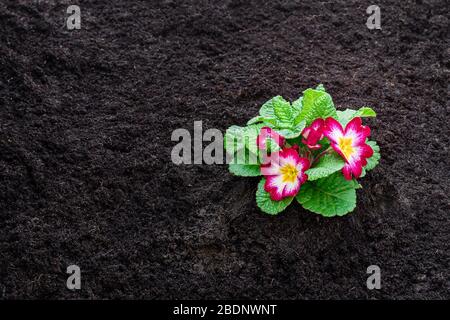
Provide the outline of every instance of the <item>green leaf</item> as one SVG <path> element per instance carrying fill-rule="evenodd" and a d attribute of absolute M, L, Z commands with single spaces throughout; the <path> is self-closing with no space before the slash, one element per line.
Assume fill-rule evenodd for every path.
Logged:
<path fill-rule="evenodd" d="M 300 136 L 301 133 L 305 127 L 305 121 L 302 121 L 297 125 L 290 128 L 274 129 L 275 131 L 287 139 L 292 139 L 297 137 Z"/>
<path fill-rule="evenodd" d="M 372 108 L 368 107 L 362 107 L 357 111 L 355 116 L 358 117 L 376 117 L 376 113 Z"/>
<path fill-rule="evenodd" d="M 353 211 L 356 206 L 356 199 L 355 182 L 346 180 L 340 172 L 337 172 L 327 177 L 318 180 L 308 182 L 301 186 L 299 194 L 296 197 L 297 201 L 306 209 L 326 217 L 341 216 Z"/>
<path fill-rule="evenodd" d="M 379 147 L 375 141 L 369 141 L 369 139 L 366 143 L 374 150 L 373 156 L 367 159 L 367 164 L 363 169 L 362 173 L 360 177 L 364 177 L 366 175 L 367 171 L 369 171 L 375 168 L 378 164 L 381 157 L 380 151 Z"/>
<path fill-rule="evenodd" d="M 268 126 L 272 128 L 276 127 L 278 122 L 277 119 L 273 118 L 264 118 L 264 122 L 265 126 Z"/>
<path fill-rule="evenodd" d="M 250 125 L 262 122 L 264 121 L 264 117 L 259 115 L 257 116 L 256 116 L 251 119 L 247 122 L 247 125 Z"/>
<path fill-rule="evenodd" d="M 229 171 L 233 174 L 237 176 L 243 176 L 247 177 L 260 176 L 261 174 L 259 165 L 255 165 L 237 164 L 229 164 Z"/>
<path fill-rule="evenodd" d="M 275 215 L 279 213 L 285 209 L 292 201 L 294 197 L 285 198 L 279 201 L 275 201 L 270 198 L 270 194 L 264 190 L 264 186 L 266 179 L 264 178 L 258 183 L 258 188 L 256 194 L 256 201 L 259 208 L 264 212 L 271 215 Z"/>
<path fill-rule="evenodd" d="M 264 104 L 260 109 L 260 113 L 263 118 L 264 124 L 265 125 L 270 127 L 283 136 L 288 139 L 298 137 L 301 133 L 305 126 L 305 121 L 295 121 L 301 109 L 301 99 L 297 100 L 293 106 L 281 96 L 276 96 Z"/>
<path fill-rule="evenodd" d="M 283 97 L 279 96 L 277 96 L 264 103 L 262 106 L 259 111 L 260 115 L 266 118 L 275 118 L 274 105 L 278 103 L 281 103 L 286 102 Z"/>
<path fill-rule="evenodd" d="M 282 98 L 281 99 L 277 99 L 273 101 L 273 108 L 275 116 L 280 123 L 281 124 L 285 124 L 288 126 L 290 126 L 292 122 L 292 113 L 293 111 L 290 103 Z"/>
<path fill-rule="evenodd" d="M 350 181 L 353 183 L 353 188 L 356 189 L 361 189 L 362 187 L 362 185 L 358 183 L 356 179 L 355 178 Z"/>
<path fill-rule="evenodd" d="M 271 138 L 267 138 L 266 140 L 266 144 L 267 152 L 275 152 L 281 150 L 281 148 L 276 141 Z"/>
<path fill-rule="evenodd" d="M 336 110 L 334 104 L 330 95 L 324 91 L 320 90 L 312 89 L 308 89 L 304 91 L 302 103 L 303 107 L 300 113 L 295 120 L 296 123 L 305 119 L 306 125 L 310 125 L 314 120 L 318 118 L 337 117 Z"/>
<path fill-rule="evenodd" d="M 227 153 L 227 159 L 228 163 L 239 164 L 246 164 L 253 165 L 258 162 L 258 149 L 256 140 L 260 130 L 265 124 L 259 123 L 244 127 L 232 126 L 226 130 L 224 141 L 224 146 Z"/>
<path fill-rule="evenodd" d="M 337 119 L 340 124 L 345 128 L 345 127 L 348 123 L 353 118 L 355 113 L 356 113 L 356 110 L 348 109 L 347 109 L 343 111 L 337 111 Z"/>
<path fill-rule="evenodd" d="M 233 125 L 227 129 L 224 138 L 224 146 L 226 150 L 230 149 L 234 149 L 232 150 L 235 151 L 242 149 L 245 145 L 238 143 L 242 140 L 241 138 L 244 128 L 239 126 Z"/>
<path fill-rule="evenodd" d="M 376 142 L 374 141 L 367 141 L 366 143 L 373 149 L 374 153 L 371 157 L 367 159 L 367 165 L 364 167 L 366 170 L 367 171 L 371 170 L 377 166 L 381 157 L 380 150 L 380 149 Z"/>
<path fill-rule="evenodd" d="M 358 117 L 376 117 L 376 114 L 374 110 L 368 107 L 363 107 L 358 110 L 347 109 L 343 111 L 337 111 L 337 119 L 341 124 L 344 128 L 353 118 Z"/>
<path fill-rule="evenodd" d="M 325 87 L 324 88 L 323 84 L 319 84 L 316 88 L 315 90 L 326 92 Z"/>
<path fill-rule="evenodd" d="M 303 97 L 300 97 L 300 98 L 296 100 L 293 102 L 292 103 L 292 108 L 294 109 L 294 113 L 297 115 L 301 112 L 302 108 L 302 103 Z"/>
<path fill-rule="evenodd" d="M 253 153 L 251 152 L 246 148 L 245 148 L 238 151 L 233 154 L 231 152 L 227 151 L 227 163 L 230 165 L 249 165 L 251 166 L 260 164 L 259 157 L 257 153 Z"/>
<path fill-rule="evenodd" d="M 261 129 L 264 125 L 265 124 L 259 123 L 255 124 L 245 127 L 243 134 L 244 139 L 246 148 L 251 152 L 258 155 L 257 138 Z"/>
<path fill-rule="evenodd" d="M 327 154 L 320 158 L 318 162 L 313 167 L 306 171 L 306 173 L 308 176 L 308 181 L 312 181 L 329 176 L 335 172 L 340 170 L 345 166 L 345 162 L 340 156 L 335 153 Z"/>
<path fill-rule="evenodd" d="M 243 148 L 247 148 L 251 152 L 256 154 L 258 150 L 256 143 L 257 136 L 259 135 L 261 128 L 265 125 L 262 123 L 256 123 L 258 124 L 253 124 L 246 127 L 232 126 L 227 129 L 225 135 L 224 142 L 226 150 L 231 152 L 233 151 L 235 152 Z M 228 150 L 234 147 L 232 150 Z"/>

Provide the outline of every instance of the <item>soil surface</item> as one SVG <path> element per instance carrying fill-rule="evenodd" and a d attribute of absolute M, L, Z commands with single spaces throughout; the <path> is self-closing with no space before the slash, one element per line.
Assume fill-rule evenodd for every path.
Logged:
<path fill-rule="evenodd" d="M 366 26 L 368 1 L 307 1 L 283 0 L 163 1 L 111 0 L 80 1 L 82 29 L 70 31 L 65 27 L 68 5 L 74 1 L 0 1 L 0 298 L 140 298 L 161 299 L 180 298 L 375 299 L 450 299 L 449 260 L 450 227 L 449 86 L 450 51 L 448 2 L 444 0 L 424 1 L 377 1 L 381 9 L 381 30 L 369 30 Z M 224 165 L 176 165 L 171 162 L 172 131 L 182 127 L 192 132 L 194 121 L 203 121 L 203 127 L 224 130 L 232 124 L 242 125 L 258 111 L 261 104 L 277 94 L 295 100 L 304 89 L 323 83 L 339 108 L 371 106 L 379 113 L 376 119 L 366 120 L 382 150 L 381 164 L 361 181 L 356 211 L 342 218 L 325 218 L 302 209 L 296 202 L 276 218 L 261 213 L 254 202 L 258 178 L 233 177 Z M 73 263 L 82 268 L 82 290 L 71 291 L 66 288 L 66 268 Z M 372 264 L 381 267 L 382 289 L 369 291 L 366 286 L 366 268 Z"/>

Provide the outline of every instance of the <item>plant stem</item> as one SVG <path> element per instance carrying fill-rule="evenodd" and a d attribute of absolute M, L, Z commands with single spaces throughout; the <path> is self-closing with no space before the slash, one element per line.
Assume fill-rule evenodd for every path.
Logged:
<path fill-rule="evenodd" d="M 323 156 L 331 151 L 332 149 L 333 148 L 329 147 L 327 149 L 323 151 L 315 157 L 311 165 L 311 167 Z"/>

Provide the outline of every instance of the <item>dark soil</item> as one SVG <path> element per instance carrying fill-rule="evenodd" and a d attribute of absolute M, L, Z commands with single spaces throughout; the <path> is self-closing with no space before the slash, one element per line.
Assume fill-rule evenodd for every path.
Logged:
<path fill-rule="evenodd" d="M 82 29 L 70 31 L 65 28 L 66 10 L 71 1 L 0 1 L 0 298 L 260 298 L 299 299 L 330 298 L 449 299 L 450 188 L 449 125 L 449 6 L 447 1 L 380 1 L 382 30 L 369 30 L 366 26 L 368 1 L 289 1 L 285 0 L 163 1 L 81 1 Z M 381 164 L 361 181 L 356 211 L 344 217 L 327 219 L 302 209 L 296 202 L 277 218 L 261 214 L 254 199 L 258 179 L 233 177 L 224 165 L 174 165 L 170 160 L 172 130 L 179 128 L 193 129 L 193 122 L 202 120 L 204 129 L 241 125 L 256 114 L 261 103 L 278 94 L 294 100 L 304 89 L 323 83 L 339 108 L 371 105 L 378 113 L 377 119 L 367 121 L 382 150 Z M 66 289 L 66 266 L 77 263 L 82 270 L 82 289 L 74 292 Z M 375 264 L 381 268 L 382 290 L 368 290 L 366 268 Z"/>

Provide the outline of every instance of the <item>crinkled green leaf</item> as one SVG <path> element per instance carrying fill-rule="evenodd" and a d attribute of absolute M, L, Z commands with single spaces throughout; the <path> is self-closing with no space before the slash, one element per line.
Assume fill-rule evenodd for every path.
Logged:
<path fill-rule="evenodd" d="M 245 145 L 248 150 L 253 153 L 256 154 L 258 153 L 257 140 L 257 138 L 260 133 L 261 128 L 264 126 L 262 123 L 257 123 L 259 124 L 255 124 L 245 127 L 244 134 Z"/>
<path fill-rule="evenodd" d="M 293 102 L 292 103 L 292 107 L 294 110 L 294 114 L 298 115 L 301 112 L 302 108 L 302 103 L 303 97 L 300 97 L 300 98 L 296 100 Z"/>
<path fill-rule="evenodd" d="M 320 90 L 312 89 L 308 89 L 304 91 L 302 103 L 302 109 L 299 115 L 296 117 L 295 122 L 298 122 L 304 120 L 306 123 L 306 125 L 310 125 L 314 120 L 318 118 L 337 117 L 336 110 L 334 104 L 330 95 L 324 91 Z"/>
<path fill-rule="evenodd" d="M 267 152 L 275 152 L 281 150 L 281 148 L 276 141 L 271 138 L 267 138 L 266 140 L 266 144 Z"/>
<path fill-rule="evenodd" d="M 276 96 L 264 104 L 261 108 L 260 113 L 263 118 L 264 124 L 265 125 L 270 127 L 283 136 L 288 139 L 298 137 L 305 126 L 305 123 L 301 121 L 295 122 L 296 119 L 301 109 L 301 99 L 295 103 L 295 107 L 293 106 L 281 96 Z"/>
<path fill-rule="evenodd" d="M 344 128 L 353 118 L 358 117 L 376 117 L 376 114 L 374 110 L 368 107 L 363 107 L 358 110 L 348 109 L 347 109 L 343 111 L 337 111 L 337 119 L 341 124 Z"/>
<path fill-rule="evenodd" d="M 229 171 L 233 174 L 237 176 L 246 176 L 244 177 L 260 176 L 261 174 L 259 165 L 236 164 L 229 164 Z"/>
<path fill-rule="evenodd" d="M 264 178 L 258 183 L 258 188 L 256 194 L 256 201 L 259 208 L 264 212 L 271 215 L 275 215 L 279 213 L 285 209 L 292 201 L 294 197 L 285 198 L 279 201 L 275 201 L 270 198 L 270 194 L 264 190 L 264 186 L 266 179 Z"/>
<path fill-rule="evenodd" d="M 266 118 L 275 118 L 274 104 L 286 102 L 284 98 L 280 96 L 275 96 L 277 97 L 274 97 L 262 105 L 259 112 L 261 116 L 265 117 Z"/>
<path fill-rule="evenodd" d="M 292 124 L 292 118 L 293 110 L 291 106 L 290 102 L 287 101 L 281 98 L 282 99 L 277 99 L 273 101 L 273 106 L 274 114 L 276 118 L 280 123 L 280 124 L 284 123 L 288 125 Z"/>
<path fill-rule="evenodd" d="M 297 137 L 300 136 L 301 133 L 305 127 L 305 122 L 303 121 L 301 122 L 295 126 L 293 126 L 290 128 L 274 129 L 275 131 L 287 139 L 292 139 Z"/>
<path fill-rule="evenodd" d="M 233 125 L 227 129 L 224 138 L 224 145 L 226 150 L 232 148 L 233 146 L 233 150 L 236 151 L 243 148 L 245 144 L 239 143 L 243 139 L 241 138 L 244 128 L 245 127 L 235 126 L 237 125 Z"/>
<path fill-rule="evenodd" d="M 312 181 L 329 176 L 335 172 L 340 170 L 345 166 L 345 162 L 340 156 L 335 153 L 327 154 L 320 158 L 314 166 L 305 172 L 308 176 L 308 181 Z"/>
<path fill-rule="evenodd" d="M 251 119 L 247 122 L 247 125 L 250 125 L 262 122 L 264 121 L 264 117 L 259 115 L 257 116 L 256 116 Z"/>
<path fill-rule="evenodd" d="M 227 149 L 227 163 L 231 165 L 231 164 L 242 165 L 258 165 L 260 164 L 259 157 L 258 153 L 254 153 L 250 152 L 247 148 L 244 148 L 239 150 L 233 154 L 229 151 Z"/>
<path fill-rule="evenodd" d="M 329 176 L 315 181 L 310 181 L 301 186 L 299 194 L 296 197 L 297 201 L 306 209 L 326 217 L 341 216 L 353 211 L 356 206 L 356 199 L 355 182 L 351 180 L 349 181 L 344 178 L 341 172 L 337 172 Z"/>
<path fill-rule="evenodd" d="M 259 135 L 260 131 L 264 124 L 260 123 L 256 123 L 245 127 L 233 126 L 229 127 L 226 131 L 224 141 L 225 147 L 227 150 L 234 145 L 234 151 L 237 151 L 245 147 L 251 152 L 256 154 L 258 150 L 256 143 L 257 136 Z M 229 141 L 230 145 L 227 145 Z"/>
<path fill-rule="evenodd" d="M 277 123 L 277 120 L 274 118 L 264 118 L 264 125 L 269 127 L 272 128 L 276 127 Z"/>
<path fill-rule="evenodd" d="M 256 140 L 260 130 L 264 125 L 263 123 L 257 123 L 246 127 L 232 126 L 226 130 L 224 141 L 224 144 L 227 154 L 228 163 L 239 164 L 257 164 L 258 160 L 258 149 Z"/>

